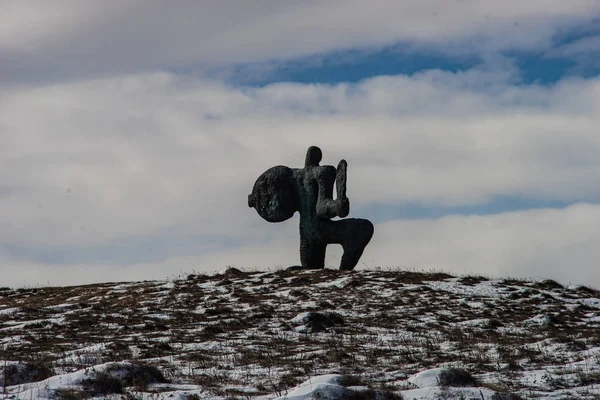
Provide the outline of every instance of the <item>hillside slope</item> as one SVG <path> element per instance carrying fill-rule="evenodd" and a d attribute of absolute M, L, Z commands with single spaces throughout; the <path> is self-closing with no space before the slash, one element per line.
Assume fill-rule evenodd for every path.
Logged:
<path fill-rule="evenodd" d="M 530 398 L 599 398 L 600 392 L 600 292 L 586 287 L 565 287 L 553 281 L 530 282 L 507 279 L 493 280 L 475 276 L 455 277 L 440 273 L 424 273 L 397 270 L 245 272 L 231 269 L 213 276 L 193 275 L 177 280 L 18 289 L 0 288 L 0 391 L 7 398 L 123 398 L 172 398 L 189 399 L 212 398 L 310 398 L 333 388 L 347 391 L 343 398 L 462 398 L 507 399 Z"/>

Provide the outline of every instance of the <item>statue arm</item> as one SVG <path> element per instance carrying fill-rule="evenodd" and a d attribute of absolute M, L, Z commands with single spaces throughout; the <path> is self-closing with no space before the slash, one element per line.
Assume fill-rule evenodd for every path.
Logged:
<path fill-rule="evenodd" d="M 318 185 L 318 195 L 317 199 L 316 210 L 318 217 L 325 219 L 329 219 L 338 216 L 343 218 L 347 216 L 349 212 L 349 201 L 346 196 L 345 182 L 346 168 L 346 163 L 343 159 L 338 166 L 337 170 L 332 166 L 324 166 L 319 168 L 316 178 Z M 334 182 L 337 186 L 337 198 L 333 200 L 333 192 Z"/>
<path fill-rule="evenodd" d="M 322 166 L 315 170 L 317 174 L 316 178 L 318 185 L 318 192 L 316 208 L 317 216 L 324 219 L 329 219 L 337 216 L 337 208 L 333 198 L 333 190 L 335 179 L 335 169 L 331 166 Z"/>

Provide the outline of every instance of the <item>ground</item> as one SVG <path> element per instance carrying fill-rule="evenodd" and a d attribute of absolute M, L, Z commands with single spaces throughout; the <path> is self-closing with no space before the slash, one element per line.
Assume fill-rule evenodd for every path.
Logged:
<path fill-rule="evenodd" d="M 195 274 L 173 280 L 99 284 L 73 287 L 0 288 L 0 397 L 70 399 L 86 398 L 273 399 L 335 398 L 337 392 L 349 390 L 362 398 L 516 399 L 521 398 L 600 398 L 600 292 L 584 286 L 566 286 L 553 281 L 527 281 L 399 270 L 241 271 L 233 268 L 214 275 Z"/>

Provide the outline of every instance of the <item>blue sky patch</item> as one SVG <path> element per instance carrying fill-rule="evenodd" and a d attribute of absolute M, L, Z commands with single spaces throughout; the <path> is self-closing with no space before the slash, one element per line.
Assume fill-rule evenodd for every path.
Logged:
<path fill-rule="evenodd" d="M 551 208 L 560 209 L 568 207 L 572 202 L 559 201 L 553 200 L 535 200 L 515 197 L 503 196 L 497 196 L 488 203 L 476 204 L 456 207 L 428 206 L 420 204 L 373 204 L 351 211 L 355 215 L 360 215 L 365 217 L 376 223 L 399 219 L 435 219 L 450 215 L 459 215 L 463 216 L 497 214 L 508 212 L 542 208 Z"/>
<path fill-rule="evenodd" d="M 359 49 L 350 49 L 287 60 L 242 64 L 208 70 L 207 75 L 212 78 L 221 79 L 235 86 L 262 86 L 277 82 L 292 82 L 308 84 L 335 84 L 344 82 L 351 83 L 383 75 L 411 75 L 427 70 L 437 69 L 452 72 L 462 71 L 485 66 L 490 55 L 483 56 L 472 50 L 445 52 L 443 48 L 420 47 L 407 43 L 399 43 L 383 48 Z M 549 48 L 541 48 L 534 51 L 508 51 L 492 55 L 492 58 L 508 58 L 519 71 L 522 84 L 552 84 L 568 76 L 592 77 L 600 74 L 600 23 L 592 20 L 592 23 L 562 32 L 554 37 Z M 195 67 L 189 67 L 174 72 L 183 73 L 193 71 Z M 593 48 L 589 43 L 598 37 L 599 44 Z"/>

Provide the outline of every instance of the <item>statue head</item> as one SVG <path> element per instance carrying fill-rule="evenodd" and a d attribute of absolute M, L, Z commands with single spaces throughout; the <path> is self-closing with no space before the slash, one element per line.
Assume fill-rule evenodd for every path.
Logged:
<path fill-rule="evenodd" d="M 254 185 L 252 192 L 248 197 L 248 206 L 254 208 L 262 218 L 270 222 L 282 222 L 292 217 L 297 210 L 294 199 L 295 191 L 293 180 L 293 171 L 289 168 L 285 166 L 275 166 L 264 172 L 257 180 Z"/>
<path fill-rule="evenodd" d="M 305 160 L 305 167 L 314 166 L 319 166 L 319 164 L 322 159 L 322 152 L 320 148 L 316 146 L 310 146 L 307 151 L 306 157 Z"/>

